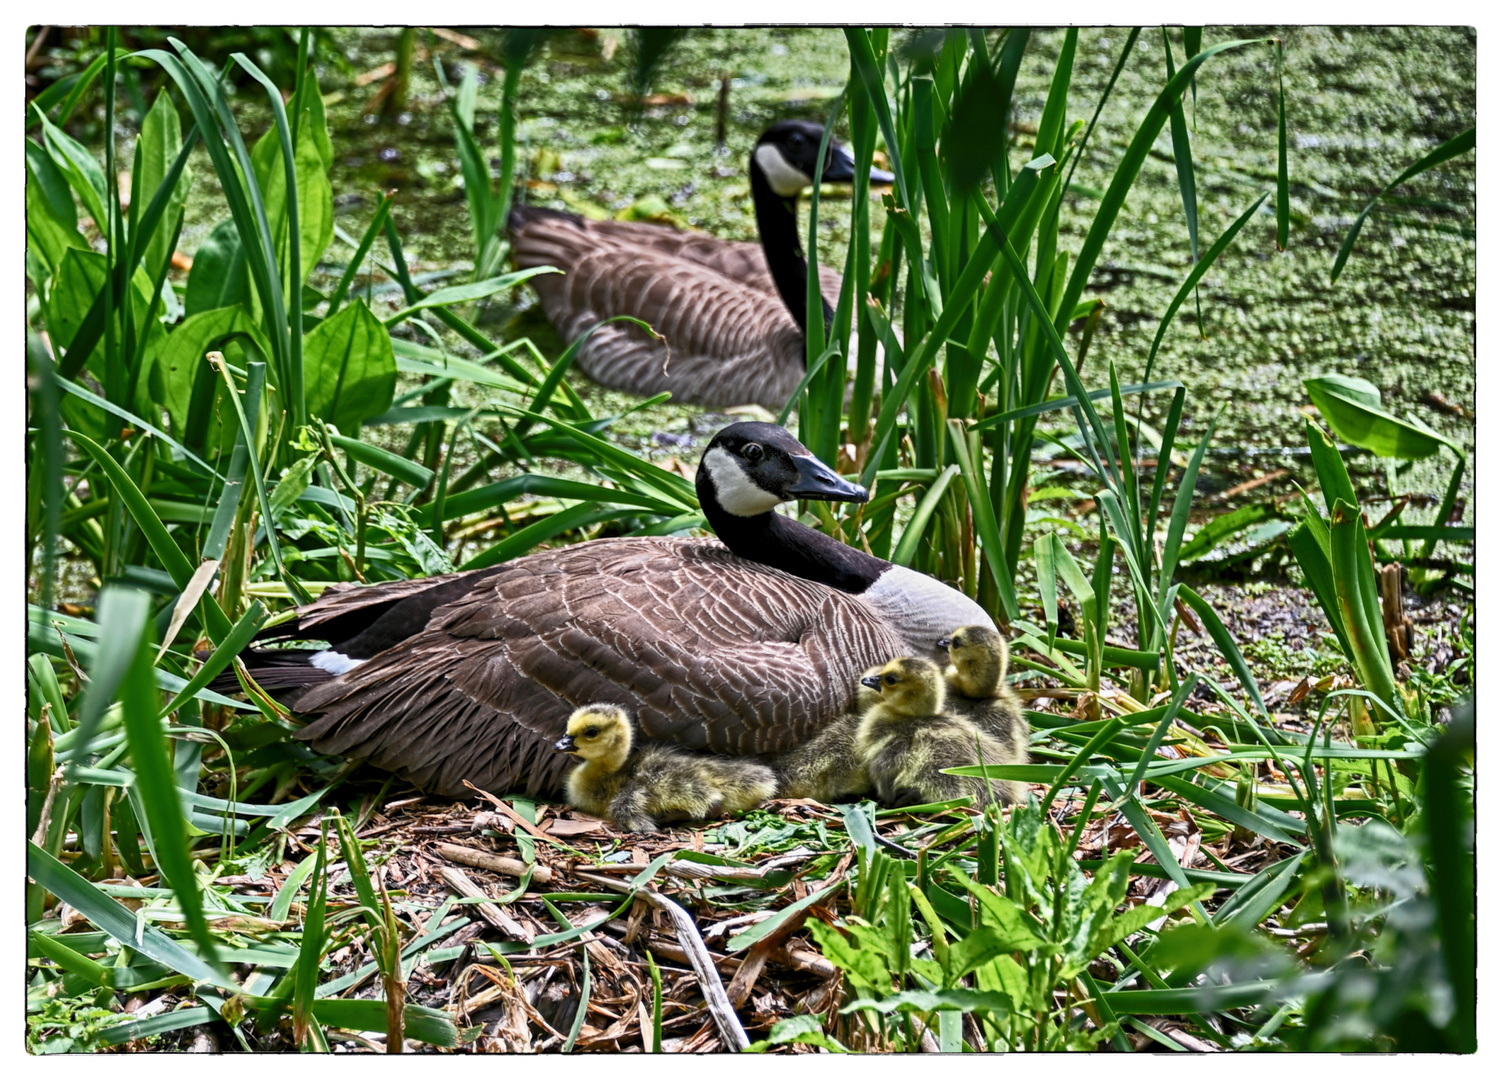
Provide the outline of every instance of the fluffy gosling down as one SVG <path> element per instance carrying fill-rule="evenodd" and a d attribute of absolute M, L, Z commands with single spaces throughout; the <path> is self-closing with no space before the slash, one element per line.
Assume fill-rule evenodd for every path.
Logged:
<path fill-rule="evenodd" d="M 779 796 L 786 798 L 809 798 L 828 804 L 856 801 L 871 792 L 872 785 L 866 762 L 856 746 L 856 737 L 862 715 L 879 701 L 879 694 L 864 685 L 864 679 L 856 688 L 854 713 L 847 713 L 828 723 L 814 735 L 771 761 L 777 775 Z M 876 676 L 882 668 L 873 666 L 864 672 L 864 677 Z"/>
<path fill-rule="evenodd" d="M 610 704 L 596 704 L 577 709 L 568 719 L 566 735 L 554 746 L 583 760 L 566 778 L 568 803 L 588 813 L 611 819 L 629 832 L 653 832 L 666 822 L 701 821 L 750 810 L 776 794 L 777 778 L 769 767 L 749 759 L 701 755 L 654 743 L 634 749 L 631 719 L 624 709 Z"/>
<path fill-rule="evenodd" d="M 864 677 L 862 683 L 878 693 L 877 701 L 863 714 L 855 739 L 856 750 L 864 761 L 879 799 L 888 806 L 971 797 L 976 807 L 994 799 L 1004 803 L 1015 801 L 1015 795 L 1004 782 L 945 774 L 943 769 L 974 764 L 1008 764 L 1013 761 L 1010 748 L 969 720 L 945 711 L 945 682 L 940 668 L 929 660 L 905 656 L 887 663 L 877 674 Z"/>
<path fill-rule="evenodd" d="M 1026 764 L 1029 759 L 1030 730 L 1024 715 L 1021 699 L 1005 685 L 1009 657 L 1007 642 L 995 629 L 985 626 L 964 626 L 938 641 L 938 648 L 948 652 L 950 663 L 946 673 L 948 710 L 969 720 L 1010 750 L 1009 764 Z M 1025 786 L 1019 781 L 1004 781 L 1012 793 L 1012 802 L 1025 799 Z"/>

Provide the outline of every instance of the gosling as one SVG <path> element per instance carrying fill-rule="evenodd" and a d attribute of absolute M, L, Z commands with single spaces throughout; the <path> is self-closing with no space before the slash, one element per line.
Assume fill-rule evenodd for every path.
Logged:
<path fill-rule="evenodd" d="M 855 739 L 862 715 L 879 700 L 879 695 L 864 684 L 856 684 L 855 713 L 847 713 L 828 723 L 813 736 L 773 759 L 771 764 L 778 777 L 778 792 L 781 797 L 813 799 L 827 804 L 856 801 L 871 792 L 872 786 L 866 763 L 856 749 Z M 880 672 L 880 667 L 872 667 L 863 676 L 873 676 Z"/>
<path fill-rule="evenodd" d="M 863 715 L 855 737 L 856 751 L 865 762 L 872 783 L 882 803 L 896 805 L 970 797 L 977 807 L 994 798 L 1004 804 L 1016 801 L 1014 793 L 1002 782 L 947 774 L 943 769 L 974 764 L 1000 765 L 1012 763 L 1010 748 L 966 718 L 945 711 L 945 683 L 941 670 L 933 662 L 913 656 L 892 660 L 876 674 L 864 677 L 861 682 L 878 693 L 878 700 Z"/>
<path fill-rule="evenodd" d="M 570 804 L 596 816 L 607 817 L 628 832 L 655 832 L 666 822 L 701 821 L 750 810 L 776 794 L 777 778 L 770 768 L 750 759 L 697 755 L 657 743 L 634 749 L 632 723 L 624 708 L 607 704 L 595 704 L 576 710 L 569 718 L 566 735 L 554 746 L 583 760 L 567 777 L 566 790 Z"/>
<path fill-rule="evenodd" d="M 1005 685 L 1009 656 L 1007 642 L 996 630 L 986 626 L 965 626 L 938 640 L 938 649 L 947 650 L 951 662 L 945 673 L 948 691 L 947 702 L 950 711 L 969 720 L 1010 750 L 1009 764 L 1025 764 L 1029 761 L 1030 730 L 1024 715 L 1021 699 Z M 1026 796 L 1025 786 L 1018 781 L 1004 781 L 1012 793 L 1012 801 L 1022 801 Z"/>

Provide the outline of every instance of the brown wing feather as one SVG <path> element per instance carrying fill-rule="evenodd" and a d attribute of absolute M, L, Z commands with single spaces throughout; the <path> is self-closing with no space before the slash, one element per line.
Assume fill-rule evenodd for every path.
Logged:
<path fill-rule="evenodd" d="M 752 402 L 779 409 L 804 375 L 804 347 L 802 332 L 779 299 L 760 246 L 634 223 L 596 222 L 549 214 L 526 222 L 512 232 L 516 263 L 522 267 L 553 265 L 565 272 L 532 280 L 546 314 L 564 339 L 571 342 L 608 317 L 627 314 L 648 323 L 661 337 L 661 341 L 630 324 L 613 324 L 597 330 L 581 348 L 576 362 L 587 375 L 605 385 L 642 394 L 670 391 L 678 401 L 717 405 Z M 832 304 L 837 302 L 841 277 L 821 266 L 821 286 Z"/>
<path fill-rule="evenodd" d="M 363 756 L 441 794 L 463 794 L 462 778 L 494 791 L 522 787 L 534 793 L 554 793 L 568 761 L 551 750 L 573 708 L 599 700 L 631 707 L 645 736 L 724 754 L 772 754 L 788 748 L 843 711 L 863 669 L 903 652 L 902 642 L 868 607 L 844 593 L 737 558 L 717 542 L 664 539 L 612 539 L 534 554 L 502 567 L 461 600 L 438 609 L 423 634 L 308 692 L 298 707 L 323 714 L 302 733 L 321 750 Z"/>

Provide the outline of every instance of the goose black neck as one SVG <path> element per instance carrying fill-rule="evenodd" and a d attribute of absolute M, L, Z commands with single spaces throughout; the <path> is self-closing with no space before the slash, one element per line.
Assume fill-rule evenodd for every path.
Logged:
<path fill-rule="evenodd" d="M 708 522 L 720 540 L 736 555 L 848 593 L 859 594 L 871 586 L 892 564 L 857 550 L 799 522 L 771 511 L 750 517 L 733 516 L 716 502 L 711 493 L 700 490 L 701 504 Z"/>
<path fill-rule="evenodd" d="M 796 197 L 783 197 L 774 192 L 759 166 L 753 162 L 750 172 L 752 193 L 759 233 L 769 268 L 781 298 L 803 333 L 808 334 L 806 318 L 808 267 L 797 231 Z M 834 312 L 821 294 L 826 332 L 833 322 Z"/>

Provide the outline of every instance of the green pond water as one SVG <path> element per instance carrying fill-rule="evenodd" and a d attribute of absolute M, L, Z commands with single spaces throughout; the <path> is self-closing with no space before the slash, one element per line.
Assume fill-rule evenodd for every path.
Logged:
<path fill-rule="evenodd" d="M 1271 197 L 1209 274 L 1199 290 L 1205 337 L 1197 333 L 1193 301 L 1182 307 L 1156 361 L 1154 378 L 1180 378 L 1188 387 L 1186 434 L 1196 437 L 1224 405 L 1204 486 L 1218 489 L 1286 467 L 1291 474 L 1258 490 L 1257 498 L 1290 494 L 1303 479 L 1304 377 L 1331 372 L 1360 376 L 1379 386 L 1387 409 L 1410 411 L 1469 450 L 1474 447 L 1475 155 L 1464 155 L 1402 187 L 1369 218 L 1341 280 L 1329 283 L 1330 266 L 1345 233 L 1365 203 L 1406 166 L 1475 122 L 1475 34 L 1470 28 L 1207 28 L 1203 43 L 1275 35 L 1284 41 L 1293 225 L 1287 251 L 1278 252 Z M 681 224 L 731 238 L 756 237 L 745 163 L 759 131 L 776 118 L 822 119 L 848 76 L 848 54 L 839 29 L 693 29 L 675 50 L 650 87 L 657 101 L 632 120 L 625 109 L 632 41 L 625 31 L 560 32 L 534 56 L 521 78 L 518 157 L 527 173 L 526 201 L 566 208 L 586 204 L 615 214 L 633 206 L 666 212 Z M 382 189 L 400 190 L 393 214 L 415 272 L 467 275 L 473 256 L 451 120 L 430 58 L 415 63 L 406 109 L 392 118 L 374 116 L 371 101 L 382 82 L 355 79 L 395 56 L 396 30 L 340 29 L 329 33 L 344 62 L 318 64 L 336 158 L 332 173 L 339 227 L 355 238 L 364 232 Z M 1140 374 L 1160 318 L 1193 262 L 1166 125 L 1113 229 L 1086 293 L 1107 305 L 1086 369 L 1086 382 L 1104 386 L 1108 360 L 1131 382 Z M 1275 182 L 1278 83 L 1273 49 L 1260 45 L 1217 55 L 1201 68 L 1189 109 L 1202 250 Z M 1144 30 L 1099 120 L 1064 206 L 1062 248 L 1077 250 L 1096 209 L 1088 189 L 1103 187 L 1165 77 L 1163 34 Z M 615 437 L 636 449 L 691 458 L 721 420 L 670 404 L 642 411 L 623 422 Z M 453 83 L 463 62 L 479 66 L 478 137 L 494 157 L 500 95 L 499 34 L 470 28 L 479 50 L 427 37 Z M 1027 160 L 1063 33 L 1034 31 L 1016 87 L 1012 162 Z M 1126 39 L 1126 30 L 1108 27 L 1080 33 L 1067 119 L 1089 121 Z M 1443 454 L 1398 475 L 1396 493 L 1375 458 L 1351 460 L 1366 497 L 1415 492 L 1421 521 L 1423 496 L 1441 493 L 1450 466 Z M 497 339 L 528 335 L 551 357 L 562 347 L 523 290 L 476 315 Z M 227 210 L 201 150 L 181 248 L 189 253 Z M 848 242 L 848 196 L 830 188 L 821 213 L 820 258 L 838 265 Z M 232 102 L 249 136 L 269 122 L 261 92 L 241 88 Z M 336 241 L 313 284 L 331 286 L 352 250 Z M 575 383 L 599 413 L 622 410 L 631 400 L 588 385 Z M 725 147 L 714 144 L 720 74 L 730 75 Z M 399 302 L 394 286 L 378 278 L 370 295 L 376 307 Z M 1171 32 L 1176 64 L 1184 60 L 1181 34 Z M 692 435 L 694 442 L 662 439 L 660 433 Z"/>

